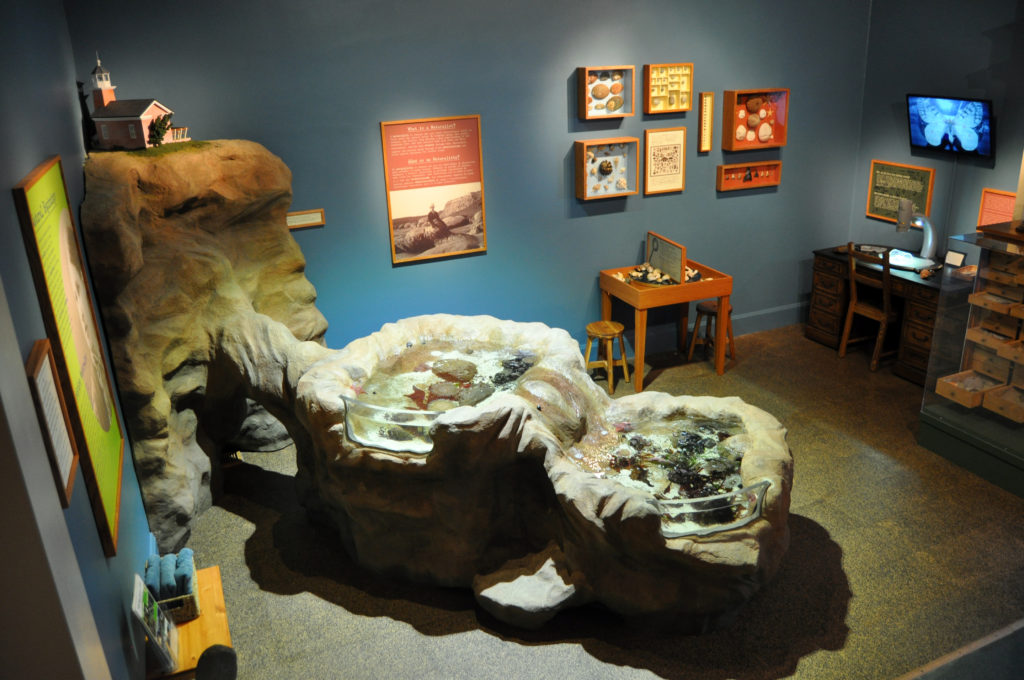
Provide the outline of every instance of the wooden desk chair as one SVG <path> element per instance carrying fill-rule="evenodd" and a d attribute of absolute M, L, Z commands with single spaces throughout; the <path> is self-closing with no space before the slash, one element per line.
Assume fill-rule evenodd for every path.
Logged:
<path fill-rule="evenodd" d="M 715 335 L 712 328 L 718 313 L 718 299 L 700 301 L 697 306 L 697 314 L 693 332 L 688 349 L 687 360 L 692 360 L 695 347 L 699 344 L 705 347 L 705 354 L 709 347 L 713 347 Z M 727 356 L 731 359 L 736 359 L 736 353 L 731 320 L 731 304 L 726 314 Z M 706 317 L 706 331 L 704 336 L 700 335 L 700 324 Z"/>
<path fill-rule="evenodd" d="M 624 327 L 620 322 L 602 320 L 590 323 L 586 326 L 587 338 L 586 349 L 584 354 L 587 370 L 593 367 L 604 367 L 607 374 L 609 395 L 614 392 L 614 367 L 619 364 L 623 369 L 625 381 L 629 382 L 629 376 L 623 335 Z M 590 355 L 595 338 L 598 342 L 598 361 L 590 361 Z M 620 359 L 613 360 L 613 342 L 617 337 L 620 348 Z M 604 358 L 600 358 L 603 350 Z"/>
<path fill-rule="evenodd" d="M 898 319 L 898 313 L 892 306 L 890 263 L 889 258 L 892 248 L 887 246 L 870 246 L 878 252 L 863 252 L 856 249 L 854 242 L 848 242 L 849 304 L 838 352 L 839 357 L 844 357 L 849 343 L 875 338 L 875 344 L 870 363 L 870 371 L 877 370 L 880 358 L 895 354 L 895 350 L 883 353 L 882 349 L 888 327 Z M 861 315 L 879 323 L 877 334 L 850 338 L 854 315 Z M 867 274 L 866 264 L 881 265 L 881 279 Z"/>

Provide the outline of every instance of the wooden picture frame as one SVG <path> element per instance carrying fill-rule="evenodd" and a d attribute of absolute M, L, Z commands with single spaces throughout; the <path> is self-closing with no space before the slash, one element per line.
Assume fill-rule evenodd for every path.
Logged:
<path fill-rule="evenodd" d="M 648 195 L 683 191 L 685 187 L 686 127 L 672 127 L 645 131 L 644 195 Z"/>
<path fill-rule="evenodd" d="M 584 201 L 604 198 L 623 197 L 638 193 L 637 162 L 639 139 L 634 137 L 615 137 L 574 142 L 575 155 L 576 197 Z"/>
<path fill-rule="evenodd" d="M 618 65 L 614 66 L 586 66 L 577 68 L 578 114 L 580 119 L 585 120 L 623 118 L 635 115 L 635 67 L 631 65 Z"/>
<path fill-rule="evenodd" d="M 930 214 L 935 171 L 931 168 L 882 161 L 875 159 L 871 161 L 866 210 L 866 215 L 873 218 L 896 223 L 900 198 L 910 198 L 914 204 L 914 212 L 926 215 Z"/>
<path fill-rule="evenodd" d="M 786 146 L 788 133 L 789 88 L 769 88 L 768 89 L 726 90 L 723 95 L 722 128 L 722 149 L 728 151 L 742 151 Z"/>
<path fill-rule="evenodd" d="M 68 198 L 60 157 L 53 156 L 39 165 L 12 190 L 45 326 L 51 345 L 60 384 L 69 408 L 71 426 L 104 551 L 109 556 L 116 554 L 124 451 L 124 438 L 85 268 L 83 255 Z"/>
<path fill-rule="evenodd" d="M 713 140 L 714 95 L 714 92 L 701 92 L 699 95 L 699 126 L 698 149 L 698 153 L 708 153 L 712 150 Z"/>
<path fill-rule="evenodd" d="M 721 165 L 717 166 L 716 177 L 716 191 L 721 192 L 776 186 L 781 183 L 782 161 L 765 161 L 754 163 L 745 163 Z"/>
<path fill-rule="evenodd" d="M 668 63 L 664 64 L 646 64 L 643 68 L 644 114 L 675 113 L 689 111 L 692 107 L 693 79 L 693 63 Z"/>
<path fill-rule="evenodd" d="M 69 508 L 79 460 L 78 448 L 72 435 L 71 417 L 60 384 L 60 379 L 51 345 L 47 338 L 35 341 L 26 365 L 30 388 L 40 424 L 46 449 L 62 506 Z"/>
<path fill-rule="evenodd" d="M 414 119 L 381 123 L 381 132 L 392 260 L 395 264 L 487 252 L 480 115 L 450 117 Z"/>
<path fill-rule="evenodd" d="M 1012 221 L 1016 196 L 1015 192 L 1006 191 L 989 188 L 982 188 L 977 223 L 978 228 L 985 225 Z"/>

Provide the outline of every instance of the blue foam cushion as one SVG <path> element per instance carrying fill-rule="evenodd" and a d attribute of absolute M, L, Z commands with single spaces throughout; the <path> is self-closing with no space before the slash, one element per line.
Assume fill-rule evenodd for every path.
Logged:
<path fill-rule="evenodd" d="M 159 581 L 159 599 L 163 600 L 175 597 L 176 589 L 174 574 L 176 563 L 176 555 L 172 554 L 168 554 L 163 556 L 160 560 Z"/>

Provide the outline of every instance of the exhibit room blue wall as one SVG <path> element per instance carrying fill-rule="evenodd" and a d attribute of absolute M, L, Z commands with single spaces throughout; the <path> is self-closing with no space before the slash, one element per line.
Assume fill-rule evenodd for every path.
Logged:
<path fill-rule="evenodd" d="M 66 21 L 60 0 L 19 0 L 0 24 L 0 49 L 3 53 L 3 98 L 0 115 L 4 154 L 0 155 L 0 185 L 12 188 L 38 164 L 56 153 L 62 157 L 71 205 L 80 205 L 83 195 L 82 163 L 84 156 L 75 83 L 76 69 L 73 63 Z M 126 441 L 121 498 L 118 555 L 110 559 L 104 556 L 84 480 L 79 472 L 65 517 L 112 676 L 118 679 L 143 677 L 144 641 L 129 619 L 133 574 L 142 572 L 148 547 L 148 527 L 129 446 Z M 0 213 L 0 270 L 22 357 L 26 359 L 34 341 L 46 335 L 13 200 L 8 198 Z M 5 626 L 18 626 L 17 617 L 32 616 L 32 612 L 4 612 Z M 17 561 L 17 546 L 5 546 L 5 561 Z M 27 515 L 5 516 L 4 522 L 28 521 Z M 45 641 L 40 640 L 36 654 L 49 654 Z M 60 504 L 55 487 L 48 488 L 53 504 Z M 4 577 L 4 589 L 23 586 Z M 0 455 L 14 455 L 4 450 Z"/>
<path fill-rule="evenodd" d="M 935 169 L 935 180 L 931 215 L 941 253 L 945 250 L 945 235 L 968 233 L 975 230 L 982 188 L 1016 191 L 1024 147 L 1024 126 L 1019 125 L 1014 114 L 1024 106 L 1024 80 L 1020 70 L 1024 60 L 1024 4 L 1018 0 L 990 0 L 968 3 L 957 0 L 889 0 L 873 3 L 866 75 L 861 141 L 850 211 L 852 240 L 893 244 L 915 250 L 921 246 L 922 233 L 895 234 L 893 224 L 864 216 L 871 160 L 877 159 Z M 995 157 L 994 161 L 952 156 L 938 152 L 913 152 L 909 149 L 905 95 L 909 93 L 992 99 L 995 118 Z"/>
<path fill-rule="evenodd" d="M 337 348 L 398 318 L 432 312 L 484 314 L 563 327 L 582 340 L 586 323 L 599 318 L 598 270 L 638 263 L 646 230 L 654 230 L 687 246 L 688 257 L 734 275 L 735 324 L 739 333 L 799 322 L 810 286 L 810 248 L 846 242 L 849 187 L 855 182 L 869 4 L 862 2 L 784 1 L 759 14 L 742 2 L 567 0 L 484 3 L 475 0 L 373 1 L 298 0 L 285 5 L 269 0 L 175 3 L 174 16 L 188 27 L 162 30 L 166 5 L 99 0 L 67 5 L 77 72 L 84 79 L 94 66 L 97 49 L 122 98 L 153 96 L 175 111 L 175 122 L 189 125 L 195 139 L 244 138 L 260 142 L 284 160 L 293 172 L 294 209 L 325 208 L 328 225 L 295 233 L 328 323 L 328 345 Z M 379 122 L 466 114 L 481 115 L 488 248 L 486 254 L 392 267 Z M 583 65 L 634 64 L 639 79 L 643 63 L 693 62 L 695 91 L 715 91 L 714 151 L 697 154 L 697 112 L 584 123 L 576 117 L 575 68 Z M 581 202 L 574 197 L 573 141 L 613 136 L 643 137 L 644 129 L 687 126 L 686 189 L 683 193 Z M 720 151 L 722 90 L 790 87 L 789 143 L 785 148 L 742 153 Z M 717 164 L 783 159 L 782 185 L 777 188 L 717 194 L 714 187 Z M 673 329 L 664 313 L 648 344 L 667 348 Z"/>

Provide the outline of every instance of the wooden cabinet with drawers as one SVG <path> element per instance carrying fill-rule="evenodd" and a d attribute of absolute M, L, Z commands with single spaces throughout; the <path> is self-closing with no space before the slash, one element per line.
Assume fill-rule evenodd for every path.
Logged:
<path fill-rule="evenodd" d="M 902 316 L 900 324 L 899 346 L 893 372 L 918 384 L 924 384 L 928 366 L 940 287 L 937 281 L 922 279 L 917 273 L 893 269 L 892 274 L 893 295 L 902 300 Z M 805 334 L 809 338 L 838 349 L 849 300 L 848 289 L 848 267 L 846 255 L 831 248 L 814 251 L 812 290 Z"/>

